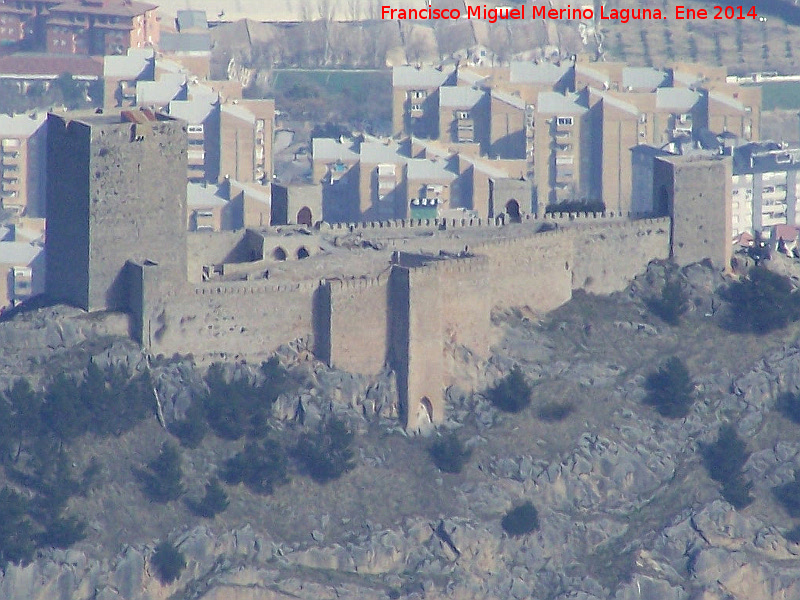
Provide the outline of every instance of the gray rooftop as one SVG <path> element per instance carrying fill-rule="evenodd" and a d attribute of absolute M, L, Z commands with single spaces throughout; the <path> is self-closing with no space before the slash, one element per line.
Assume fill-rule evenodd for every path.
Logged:
<path fill-rule="evenodd" d="M 135 48 L 130 48 L 127 55 L 109 56 L 104 56 L 104 77 L 109 77 L 132 80 L 139 78 L 152 79 L 154 66 L 154 51 L 150 48 L 139 49 Z"/>
<path fill-rule="evenodd" d="M 216 106 L 205 101 L 201 100 L 191 100 L 189 101 L 171 101 L 168 107 L 168 111 L 171 116 L 182 119 L 193 125 L 198 124 L 202 124 L 215 110 Z"/>
<path fill-rule="evenodd" d="M 24 242 L 0 242 L 0 264 L 4 264 L 18 267 L 29 266 L 33 261 L 43 250 L 42 246 L 32 244 Z"/>
<path fill-rule="evenodd" d="M 165 106 L 174 100 L 184 100 L 186 91 L 186 75 L 179 73 L 167 73 L 162 75 L 158 81 L 143 81 L 137 82 L 136 89 L 136 99 L 137 105 L 142 106 L 154 105 L 157 106 Z"/>
<path fill-rule="evenodd" d="M 594 88 L 589 87 L 590 93 L 594 96 L 598 96 L 602 99 L 604 103 L 635 116 L 638 116 L 640 113 L 639 109 L 634 105 L 612 95 Z"/>
<path fill-rule="evenodd" d="M 205 11 L 199 10 L 178 10 L 176 21 L 178 31 L 184 31 L 194 29 L 208 29 L 208 24 Z"/>
<path fill-rule="evenodd" d="M 446 81 L 454 72 L 454 68 L 444 68 L 440 70 L 431 67 L 397 66 L 393 68 L 392 81 L 394 87 L 409 87 L 432 88 L 442 86 Z"/>
<path fill-rule="evenodd" d="M 468 87 L 462 86 L 442 86 L 439 91 L 439 103 L 441 107 L 470 108 L 474 106 L 484 98 L 485 92 Z"/>
<path fill-rule="evenodd" d="M 312 142 L 312 158 L 319 161 L 330 162 L 338 160 L 345 162 L 356 162 L 359 158 L 358 154 L 347 144 L 343 144 L 338 139 L 324 138 L 314 138 Z"/>
<path fill-rule="evenodd" d="M 43 126 L 46 120 L 46 113 L 43 112 L 38 114 L 9 116 L 5 114 L 0 114 L 0 137 L 18 137 L 22 138 L 30 136 Z"/>
<path fill-rule="evenodd" d="M 587 108 L 579 103 L 579 94 L 569 94 L 565 95 L 555 92 L 539 92 L 537 100 L 537 112 L 561 115 L 578 115 L 587 112 Z"/>
<path fill-rule="evenodd" d="M 558 66 L 548 62 L 544 62 L 537 64 L 530 62 L 516 61 L 512 61 L 510 65 L 510 83 L 519 83 L 556 84 L 570 69 L 572 65 L 568 64 Z"/>
<path fill-rule="evenodd" d="M 649 67 L 624 67 L 622 74 L 622 84 L 625 89 L 642 90 L 654 90 L 667 82 L 668 78 L 668 73 Z"/>
<path fill-rule="evenodd" d="M 394 143 L 387 144 L 380 142 L 365 142 L 360 145 L 360 160 L 366 163 L 389 163 L 394 164 L 406 162 L 408 159 L 398 153 L 400 147 Z"/>
<path fill-rule="evenodd" d="M 408 168 L 407 173 L 408 180 L 439 181 L 443 180 L 450 181 L 456 179 L 456 174 L 446 169 L 444 161 L 439 160 L 433 161 L 426 159 L 407 159 Z"/>
<path fill-rule="evenodd" d="M 210 34 L 206 32 L 188 33 L 175 33 L 165 32 L 160 34 L 159 48 L 162 52 L 171 53 L 189 53 L 210 52 L 211 48 L 211 38 Z"/>
<path fill-rule="evenodd" d="M 744 111 L 745 109 L 744 105 L 740 102 L 731 96 L 712 90 L 709 93 L 709 98 L 715 101 L 720 102 L 740 111 Z"/>
<path fill-rule="evenodd" d="M 516 108 L 524 110 L 525 108 L 525 103 L 520 97 L 497 90 L 491 90 L 491 97 L 510 105 Z"/>
<path fill-rule="evenodd" d="M 187 183 L 187 206 L 194 208 L 208 208 L 228 205 L 228 201 L 223 198 L 219 193 L 219 186 L 213 185 L 205 185 L 197 183 Z"/>
<path fill-rule="evenodd" d="M 690 110 L 697 102 L 700 98 L 700 94 L 687 88 L 658 88 L 656 91 L 656 109 L 668 109 L 684 111 Z"/>
<path fill-rule="evenodd" d="M 222 113 L 223 112 L 239 119 L 250 123 L 255 124 L 256 119 L 254 113 L 244 107 L 237 104 L 225 104 L 221 106 Z"/>

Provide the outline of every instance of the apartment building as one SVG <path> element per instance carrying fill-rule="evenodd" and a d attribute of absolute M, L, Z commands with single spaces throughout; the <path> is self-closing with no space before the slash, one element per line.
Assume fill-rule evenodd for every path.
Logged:
<path fill-rule="evenodd" d="M 444 86 L 451 86 L 456 84 L 456 72 L 454 67 L 441 68 L 406 66 L 398 66 L 393 68 L 392 135 L 415 135 L 421 137 L 436 138 L 439 134 L 439 89 Z"/>
<path fill-rule="evenodd" d="M 236 100 L 220 105 L 220 180 L 233 179 L 245 183 L 268 183 L 272 181 L 274 172 L 273 159 L 273 144 L 275 120 L 275 100 L 265 99 L 263 100 Z"/>
<path fill-rule="evenodd" d="M 46 148 L 46 115 L 29 114 L 13 116 L 0 115 L 0 207 L 15 214 L 36 217 L 45 217 L 45 186 Z"/>
<path fill-rule="evenodd" d="M 231 179 L 244 183 L 270 183 L 273 176 L 272 141 L 273 142 L 275 109 L 273 100 L 234 100 L 229 103 L 222 103 L 218 92 L 207 86 L 198 86 L 189 87 L 190 100 L 169 101 L 168 110 L 170 115 L 186 121 L 188 134 L 188 179 L 192 182 L 221 183 Z"/>
<path fill-rule="evenodd" d="M 590 147 L 591 132 L 587 94 L 562 94 L 554 92 L 540 92 L 537 98 L 534 135 L 534 179 L 537 192 L 537 212 L 543 214 L 548 204 L 555 204 L 576 199 L 592 199 L 596 190 L 592 187 L 591 166 L 592 155 Z"/>
<path fill-rule="evenodd" d="M 62 2 L 35 0 L 4 0 L 0 5 L 0 43 L 16 46 L 30 50 L 43 50 L 49 53 L 64 54 L 100 55 L 123 54 L 130 48 L 140 48 L 156 46 L 159 41 L 159 23 L 156 11 L 158 6 L 127 0 L 82 0 Z"/>
<path fill-rule="evenodd" d="M 130 48 L 125 55 L 104 56 L 103 61 L 104 99 L 103 104 L 104 108 L 128 107 L 136 105 L 136 87 L 138 82 L 145 81 L 153 82 L 155 78 L 155 51 L 151 48 Z"/>
<path fill-rule="evenodd" d="M 462 154 L 472 151 L 467 140 L 478 144 L 480 155 L 495 159 L 525 159 L 528 165 L 524 175 L 534 181 L 537 210 L 542 213 L 550 205 L 573 199 L 603 202 L 607 210 L 619 213 L 636 212 L 632 197 L 632 147 L 643 144 L 659 147 L 674 143 L 699 143 L 710 132 L 734 136 L 748 142 L 756 139 L 760 130 L 760 89 L 735 86 L 726 82 L 726 69 L 693 64 L 677 64 L 666 68 L 630 67 L 622 63 L 585 63 L 573 60 L 559 64 L 515 61 L 505 68 L 458 67 L 454 77 L 438 88 L 438 95 L 419 84 L 419 95 L 438 103 L 438 132 L 429 127 L 418 136 L 453 145 Z M 477 110 L 483 98 L 488 99 L 488 110 Z M 408 89 L 395 92 L 397 97 L 408 99 Z"/>
<path fill-rule="evenodd" d="M 800 225 L 800 218 L 798 214 L 797 199 L 800 194 L 798 172 L 800 168 L 800 148 L 772 142 L 750 143 L 733 149 L 732 204 L 732 228 L 734 237 L 743 232 L 762 232 L 765 237 L 769 237 L 769 233 L 775 225 Z"/>
<path fill-rule="evenodd" d="M 488 151 L 489 141 L 490 109 L 489 94 L 479 89 L 461 86 L 444 86 L 439 89 L 439 121 L 438 125 L 439 139 L 447 143 L 464 144 L 474 145 L 474 149 L 484 153 Z"/>

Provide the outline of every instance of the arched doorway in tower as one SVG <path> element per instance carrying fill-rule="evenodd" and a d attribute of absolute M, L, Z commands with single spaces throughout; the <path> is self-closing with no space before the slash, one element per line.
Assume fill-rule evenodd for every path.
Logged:
<path fill-rule="evenodd" d="M 297 216 L 297 224 L 300 225 L 312 226 L 313 223 L 312 218 L 312 213 L 310 207 L 304 206 L 298 211 Z"/>
<path fill-rule="evenodd" d="M 277 247 L 273 250 L 272 255 L 273 259 L 279 261 L 285 261 L 287 258 L 287 254 L 285 250 L 281 247 Z"/>
<path fill-rule="evenodd" d="M 519 204 L 515 199 L 511 199 L 506 203 L 505 210 L 509 217 L 509 221 L 513 223 L 521 223 L 521 216 Z"/>
<path fill-rule="evenodd" d="M 419 412 L 417 421 L 420 425 L 424 423 L 433 423 L 433 417 L 434 419 L 432 403 L 427 396 L 422 398 L 421 397 Z"/>

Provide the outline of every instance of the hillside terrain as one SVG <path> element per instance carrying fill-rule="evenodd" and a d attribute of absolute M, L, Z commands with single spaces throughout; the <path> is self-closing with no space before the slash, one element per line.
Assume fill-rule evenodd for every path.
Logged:
<path fill-rule="evenodd" d="M 96 463 L 96 475 L 68 501 L 63 517 L 85 521 L 85 538 L 63 551 L 41 547 L 29 566 L 8 565 L 0 581 L 0 597 L 10 599 L 130 599 L 437 598 L 724 599 L 794 598 L 800 593 L 793 523 L 772 488 L 791 483 L 800 459 L 796 425 L 775 408 L 780 393 L 800 390 L 800 327 L 796 324 L 762 337 L 721 328 L 726 310 L 716 290 L 723 280 L 699 264 L 678 274 L 690 307 L 677 326 L 669 326 L 646 307 L 667 281 L 665 266 L 654 264 L 624 292 L 606 298 L 581 295 L 540 321 L 522 309 L 494 315 L 504 337 L 487 362 L 476 361 L 467 348 L 449 348 L 462 379 L 485 391 L 472 394 L 457 386 L 448 388 L 449 414 L 445 430 L 452 430 L 472 453 L 460 474 L 439 471 L 428 452 L 436 437 L 408 437 L 399 426 L 392 374 L 369 380 L 329 369 L 313 360 L 301 342 L 278 353 L 289 380 L 269 408 L 265 428 L 233 440 L 209 430 L 196 448 L 181 447 L 184 493 L 178 501 L 158 502 L 148 498 L 137 474 L 148 465 L 206 394 L 206 384 L 189 357 L 147 359 L 123 337 L 124 323 L 113 315 L 90 316 L 62 307 L 41 308 L 0 323 L 2 388 L 9 388 L 15 371 L 25 370 L 36 389 L 61 372 L 82 372 L 89 359 L 97 368 L 123 364 L 130 374 L 149 369 L 166 427 L 161 427 L 152 397 L 146 416 L 122 434 L 84 433 L 64 444 L 75 478 Z M 317 483 L 290 453 L 287 482 L 264 494 L 244 485 L 225 484 L 228 508 L 208 520 L 189 510 L 210 478 L 221 475 L 229 458 L 263 434 L 290 449 L 334 413 L 354 434 L 354 468 L 326 484 Z M 715 441 L 724 423 L 732 424 L 750 454 L 741 472 L 753 502 L 735 511 L 704 466 L 703 450 Z M 673 354 L 686 363 L 695 387 L 695 402 L 685 418 L 665 418 L 645 402 L 648 375 Z M 532 387 L 530 406 L 516 414 L 499 411 L 486 391 L 517 364 Z M 186 567 L 173 583 L 162 584 L 154 567 L 154 547 L 167 539 L 185 556 Z M 538 529 L 521 537 L 507 534 L 500 522 L 508 510 L 529 500 L 538 511 Z M 26 444 L 17 460 L 5 456 L 3 484 L 31 496 L 18 474 L 38 451 Z M 224 370 L 226 379 L 260 381 L 256 365 L 228 365 Z"/>

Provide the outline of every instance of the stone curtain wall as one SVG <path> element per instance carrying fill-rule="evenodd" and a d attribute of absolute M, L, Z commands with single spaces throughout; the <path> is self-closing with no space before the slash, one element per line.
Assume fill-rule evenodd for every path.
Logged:
<path fill-rule="evenodd" d="M 389 335 L 388 330 L 389 325 L 388 300 L 389 271 L 377 277 L 340 280 L 332 280 L 328 282 L 330 293 L 330 355 L 329 364 L 339 369 L 362 374 L 376 374 L 386 365 Z"/>
<path fill-rule="evenodd" d="M 150 312 L 151 352 L 155 354 L 192 353 L 199 358 L 212 360 L 266 357 L 282 345 L 299 338 L 311 338 L 313 333 L 313 297 L 319 282 L 309 282 L 288 286 L 243 281 L 219 283 L 210 282 L 190 287 L 185 291 L 175 291 L 153 304 Z"/>
<path fill-rule="evenodd" d="M 660 219 L 648 219 L 575 230 L 573 272 L 573 289 L 580 289 L 597 294 L 607 294 L 624 289 L 635 276 L 643 271 L 651 260 L 669 258 L 669 245 L 670 221 L 667 217 Z"/>
<path fill-rule="evenodd" d="M 377 374 L 387 364 L 396 371 L 401 405 L 410 430 L 443 420 L 445 409 L 442 390 L 449 381 L 445 356 L 446 345 L 462 344 L 485 356 L 492 340 L 491 311 L 496 307 L 526 306 L 541 315 L 570 300 L 574 288 L 601 294 L 620 290 L 652 260 L 669 256 L 669 219 L 635 221 L 622 221 L 537 233 L 520 232 L 519 237 L 485 242 L 469 248 L 469 255 L 458 258 L 402 260 L 380 276 L 342 280 L 310 281 L 284 286 L 254 281 L 197 284 L 184 291 L 171 290 L 157 302 L 144 303 L 149 314 L 143 323 L 153 353 L 191 352 L 207 360 L 266 357 L 281 345 L 298 338 L 314 338 L 317 357 L 335 367 L 362 374 Z"/>

